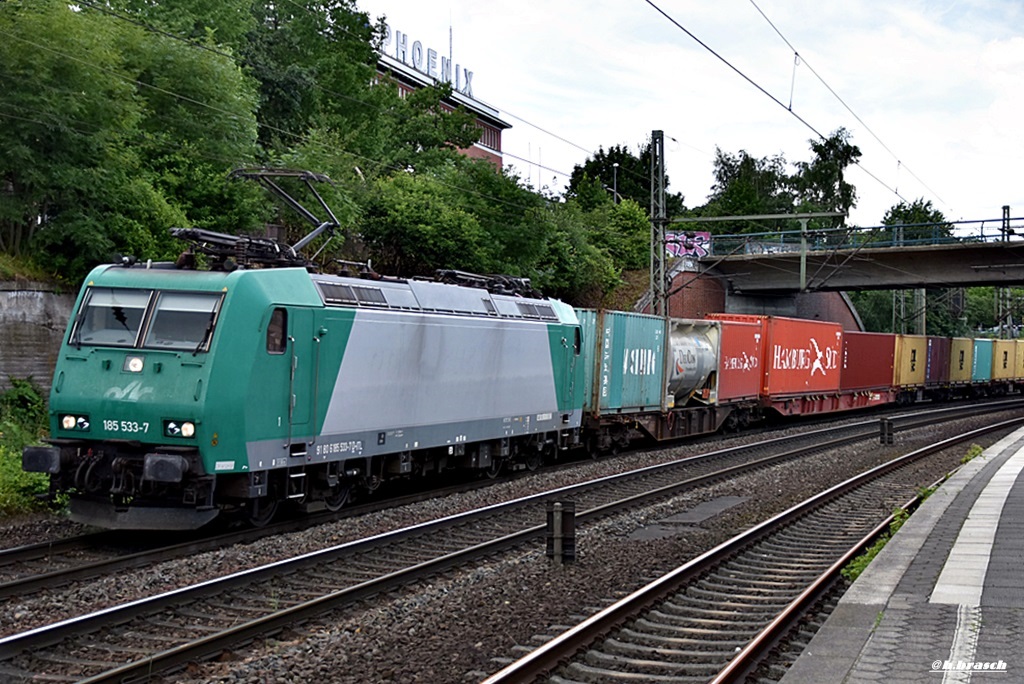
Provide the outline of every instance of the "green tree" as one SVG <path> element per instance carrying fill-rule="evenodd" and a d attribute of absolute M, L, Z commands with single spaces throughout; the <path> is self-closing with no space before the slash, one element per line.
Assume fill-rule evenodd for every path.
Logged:
<path fill-rule="evenodd" d="M 191 192 L 189 170 L 201 170 L 197 177 L 210 177 L 211 162 L 224 171 L 229 163 L 208 155 L 221 154 L 235 161 L 251 151 L 255 133 L 254 103 L 240 72 L 230 60 L 195 48 L 109 14 L 84 7 L 78 10 L 56 0 L 7 2 L 0 6 L 0 66 L 10 81 L 0 113 L 8 120 L 0 139 L 0 173 L 9 192 L 0 195 L 0 247 L 11 253 L 24 253 L 30 243 L 40 262 L 58 275 L 76 280 L 95 264 L 109 259 L 115 251 L 153 259 L 171 256 L 176 249 L 166 232 L 170 226 L 189 224 L 187 210 L 201 203 L 205 212 L 234 208 L 230 193 L 219 194 L 220 206 L 173 196 L 173 183 Z"/>
<path fill-rule="evenodd" d="M 447 190 L 427 174 L 398 174 L 377 180 L 377 193 L 364 211 L 362 236 L 375 256 L 375 263 L 386 273 L 405 277 L 432 276 L 438 268 L 453 268 L 474 272 L 484 271 L 486 261 L 483 248 L 484 234 L 474 216 L 442 200 Z"/>
<path fill-rule="evenodd" d="M 605 252 L 612 260 L 615 267 L 620 270 L 635 270 L 648 268 L 650 255 L 650 222 L 646 213 L 637 203 L 631 200 L 626 200 L 617 205 L 601 204 L 583 215 L 590 227 L 589 242 Z"/>
<path fill-rule="evenodd" d="M 647 142 L 639 147 L 639 154 L 633 154 L 623 145 L 613 145 L 606 151 L 601 147 L 581 165 L 574 166 L 565 195 L 567 199 L 578 199 L 584 209 L 592 209 L 598 202 L 612 198 L 613 193 L 617 191 L 619 201 L 631 199 L 644 209 L 649 210 L 651 198 L 650 170 L 651 162 L 651 143 Z M 666 193 L 666 214 L 670 217 L 680 216 L 684 210 L 684 196 L 679 193 Z M 669 185 L 667 176 L 664 184 Z"/>
<path fill-rule="evenodd" d="M 910 203 L 901 202 L 888 209 L 881 224 L 889 228 L 883 236 L 886 240 L 899 244 L 913 244 L 923 242 L 931 243 L 937 240 L 946 240 L 952 237 L 952 225 L 947 222 L 943 213 L 933 207 L 931 201 L 920 198 Z"/>
<path fill-rule="evenodd" d="M 849 131 L 841 127 L 823 140 L 812 139 L 809 141 L 814 158 L 809 162 L 796 162 L 797 171 L 793 177 L 793 184 L 797 194 L 798 208 L 802 211 L 839 211 L 847 213 L 855 206 L 857 201 L 856 188 L 845 180 L 845 170 L 852 164 L 856 164 L 862 155 L 860 149 L 851 143 Z"/>
<path fill-rule="evenodd" d="M 562 204 L 550 204 L 542 211 L 535 213 L 535 220 L 549 222 L 551 229 L 545 255 L 538 264 L 538 274 L 533 283 L 549 295 L 557 297 L 577 306 L 599 306 L 607 294 L 619 284 L 619 275 L 609 255 L 589 241 L 588 235 L 593 229 L 588 227 L 587 213 L 573 201 Z"/>
<path fill-rule="evenodd" d="M 253 0 L 178 0 L 161 3 L 150 0 L 106 0 L 106 4 L 116 11 L 181 38 L 236 48 L 243 43 L 246 35 L 254 27 Z M 97 7 L 93 2 L 87 1 L 82 3 L 84 7 Z"/>
<path fill-rule="evenodd" d="M 716 148 L 714 171 L 715 182 L 711 190 L 708 201 L 696 214 L 706 216 L 727 216 L 762 215 L 788 213 L 793 211 L 794 194 L 791 188 L 791 179 L 786 170 L 787 163 L 782 154 L 758 159 L 741 150 L 738 154 L 731 154 Z M 707 223 L 706 229 L 722 234 L 734 234 L 767 232 L 773 228 L 793 228 L 777 222 L 748 222 Z"/>

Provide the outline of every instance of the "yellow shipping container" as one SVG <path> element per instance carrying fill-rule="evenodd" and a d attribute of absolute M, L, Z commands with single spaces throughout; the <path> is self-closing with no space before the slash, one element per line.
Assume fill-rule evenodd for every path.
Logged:
<path fill-rule="evenodd" d="M 1014 379 L 1024 379 L 1024 340 L 1018 339 L 1016 342 L 1016 359 Z"/>
<path fill-rule="evenodd" d="M 994 340 L 994 346 L 992 364 L 992 380 L 1007 380 L 1013 378 L 1016 368 L 1016 340 Z"/>
<path fill-rule="evenodd" d="M 920 335 L 897 335 L 896 342 L 896 357 L 894 365 L 894 385 L 900 387 L 914 387 L 923 386 L 926 378 L 927 356 L 927 337 Z"/>
<path fill-rule="evenodd" d="M 950 382 L 953 384 L 966 384 L 971 382 L 972 376 L 973 352 L 973 340 L 970 338 L 953 338 L 951 346 L 950 371 Z"/>

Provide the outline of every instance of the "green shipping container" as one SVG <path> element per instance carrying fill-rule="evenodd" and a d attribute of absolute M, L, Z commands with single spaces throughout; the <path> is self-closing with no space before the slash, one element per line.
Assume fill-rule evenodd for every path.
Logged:
<path fill-rule="evenodd" d="M 583 330 L 585 371 L 584 386 L 586 390 L 584 411 L 595 414 L 633 413 L 660 409 L 666 389 L 664 356 L 666 323 L 664 318 L 644 314 L 586 309 L 576 310 Z"/>
<path fill-rule="evenodd" d="M 972 382 L 990 381 L 992 378 L 992 371 L 994 344 L 993 339 L 974 339 L 974 350 L 972 374 Z"/>

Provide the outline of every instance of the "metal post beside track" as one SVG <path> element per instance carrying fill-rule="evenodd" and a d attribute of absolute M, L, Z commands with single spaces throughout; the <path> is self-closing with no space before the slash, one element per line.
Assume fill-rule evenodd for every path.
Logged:
<path fill-rule="evenodd" d="M 547 526 L 546 555 L 554 560 L 556 565 L 574 561 L 576 556 L 575 541 L 575 502 L 554 502 L 548 501 L 547 506 Z"/>

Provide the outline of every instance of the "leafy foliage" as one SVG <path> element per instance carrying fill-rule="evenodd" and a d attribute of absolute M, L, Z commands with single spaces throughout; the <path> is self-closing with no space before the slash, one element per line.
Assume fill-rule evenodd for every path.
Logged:
<path fill-rule="evenodd" d="M 813 139 L 809 141 L 814 158 L 809 162 L 796 162 L 797 171 L 793 179 L 799 206 L 801 211 L 838 211 L 848 213 L 856 204 L 856 188 L 846 181 L 844 174 L 847 167 L 857 163 L 862 154 L 859 148 L 850 142 L 850 134 L 846 129 L 841 127 L 823 140 Z"/>
<path fill-rule="evenodd" d="M 38 507 L 36 495 L 46 493 L 49 479 L 43 474 L 22 472 L 21 467 L 21 448 L 25 445 L 38 441 L 48 428 L 46 402 L 40 389 L 30 380 L 10 378 L 10 389 L 0 395 L 0 514 L 20 513 Z"/>
<path fill-rule="evenodd" d="M 785 158 L 781 155 L 757 159 L 742 150 L 737 154 L 730 154 L 717 147 L 714 168 L 715 181 L 707 203 L 698 211 L 701 216 L 727 216 L 760 215 L 788 213 L 793 211 L 794 195 L 791 178 L 787 175 Z M 723 234 L 736 234 L 766 231 L 763 223 L 723 222 L 709 225 L 709 230 Z"/>
<path fill-rule="evenodd" d="M 582 206 L 588 210 L 607 200 L 616 201 L 632 200 L 640 207 L 649 208 L 651 200 L 651 142 L 639 146 L 638 154 L 633 154 L 623 145 L 613 145 L 606 152 L 602 147 L 582 164 L 574 167 L 566 192 L 566 198 L 579 200 Z M 667 193 L 666 198 L 666 214 L 670 217 L 682 215 L 684 208 L 684 197 L 678 193 Z M 664 184 L 669 185 L 667 177 Z"/>
<path fill-rule="evenodd" d="M 321 192 L 341 223 L 336 235 L 319 237 L 310 247 L 325 268 L 338 258 L 372 260 L 380 270 L 399 276 L 428 276 L 438 267 L 529 276 L 539 288 L 575 303 L 600 303 L 621 281 L 622 270 L 646 268 L 648 260 L 651 145 L 645 142 L 635 152 L 620 144 L 603 149 L 575 168 L 564 199 L 539 193 L 518 175 L 460 154 L 480 137 L 474 116 L 452 105 L 450 85 L 405 90 L 379 69 L 377 51 L 384 30 L 350 0 L 296 0 L 278 4 L 259 0 L 185 0 L 173 3 L 126 0 L 69 4 L 56 0 L 0 2 L 0 66 L 6 77 L 0 136 L 0 252 L 32 256 L 48 272 L 72 282 L 118 253 L 153 259 L 173 259 L 181 248 L 167 236 L 170 226 L 193 226 L 226 233 L 253 233 L 272 220 L 292 243 L 311 229 L 302 219 L 273 205 L 254 184 L 226 181 L 228 171 L 241 166 L 286 166 L 326 173 L 335 181 Z M 753 202 L 773 209 L 795 201 L 796 194 L 781 157 L 765 160 L 719 153 L 718 211 L 743 211 Z M 824 146 L 806 173 L 829 179 L 827 162 L 843 163 L 848 146 Z M 670 217 L 685 213 L 682 195 L 666 198 Z"/>
<path fill-rule="evenodd" d="M 901 508 L 896 508 L 893 513 L 893 520 L 890 524 L 888 532 L 883 534 L 877 541 L 862 554 L 851 561 L 840 571 L 843 577 L 851 582 L 857 579 L 888 542 L 895 533 L 899 530 L 909 517 L 908 510 Z"/>

